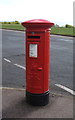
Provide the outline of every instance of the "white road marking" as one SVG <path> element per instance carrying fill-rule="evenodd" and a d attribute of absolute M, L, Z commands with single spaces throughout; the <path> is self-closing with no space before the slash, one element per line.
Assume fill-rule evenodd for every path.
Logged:
<path fill-rule="evenodd" d="M 72 94 L 73 95 L 75 95 L 75 91 L 72 90 L 64 86 L 59 84 L 54 84 L 59 87 Z"/>
<path fill-rule="evenodd" d="M 18 64 L 13 64 L 16 66 L 25 70 L 26 70 L 26 67 L 22 66 Z"/>
<path fill-rule="evenodd" d="M 4 87 L 0 87 L 0 90 L 21 90 L 22 91 L 26 89 L 23 88 L 16 88 Z"/>
<path fill-rule="evenodd" d="M 12 64 L 14 65 L 25 70 L 26 70 L 26 67 L 22 66 L 18 64 Z M 5 58 L 4 59 L 5 61 L 11 63 L 11 61 Z"/>
<path fill-rule="evenodd" d="M 75 95 L 75 91 L 72 90 L 64 86 L 59 84 L 54 84 L 57 86 L 65 90 L 73 95 Z M 26 70 L 26 67 L 22 66 L 18 64 L 12 64 L 14 65 L 25 70 Z M 18 90 L 16 89 L 20 90 L 17 88 L 12 88 L 4 87 L 0 87 L 0 89 L 15 89 Z M 4 59 L 4 60 L 10 63 L 11 63 L 11 61 L 5 58 Z"/>
<path fill-rule="evenodd" d="M 73 40 L 67 39 L 61 39 L 59 40 L 69 42 L 73 43 Z"/>
<path fill-rule="evenodd" d="M 5 58 L 4 59 L 4 60 L 10 63 L 11 63 L 11 61 Z"/>

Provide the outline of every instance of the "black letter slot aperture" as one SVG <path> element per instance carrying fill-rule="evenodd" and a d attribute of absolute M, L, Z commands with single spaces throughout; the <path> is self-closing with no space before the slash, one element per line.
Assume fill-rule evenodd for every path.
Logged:
<path fill-rule="evenodd" d="M 40 36 L 28 36 L 29 39 L 40 39 Z"/>

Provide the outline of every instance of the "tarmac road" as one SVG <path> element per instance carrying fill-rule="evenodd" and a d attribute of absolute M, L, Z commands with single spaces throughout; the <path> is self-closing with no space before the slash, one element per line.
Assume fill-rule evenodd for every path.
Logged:
<path fill-rule="evenodd" d="M 25 69 L 21 67 L 25 67 L 25 34 L 24 32 L 9 30 L 2 30 L 2 63 L 2 83 L 3 87 L 8 87 L 21 88 L 25 87 Z M 51 64 L 50 69 L 51 67 L 50 76 L 50 91 L 52 91 L 64 94 L 69 95 L 69 93 L 65 91 L 54 84 L 59 84 L 65 86 L 70 89 L 73 90 L 73 38 L 71 37 L 61 36 L 55 35 L 51 35 L 51 53 L 50 62 Z M 18 66 L 19 65 L 21 66 Z"/>

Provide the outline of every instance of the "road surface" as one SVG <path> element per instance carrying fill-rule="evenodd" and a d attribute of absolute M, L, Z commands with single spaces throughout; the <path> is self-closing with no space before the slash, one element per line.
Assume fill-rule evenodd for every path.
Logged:
<path fill-rule="evenodd" d="M 25 33 L 21 31 L 6 30 L 2 30 L 2 68 L 2 83 L 3 87 L 21 88 L 25 88 L 25 55 Z M 71 37 L 61 36 L 55 35 L 51 35 L 51 42 L 50 47 L 51 47 L 50 66 L 51 71 L 50 72 L 50 83 L 49 81 L 50 91 L 52 92 L 56 92 L 68 95 L 69 93 L 66 91 L 62 89 L 58 86 L 56 85 L 61 85 L 71 89 L 72 91 L 73 89 L 73 38 Z"/>

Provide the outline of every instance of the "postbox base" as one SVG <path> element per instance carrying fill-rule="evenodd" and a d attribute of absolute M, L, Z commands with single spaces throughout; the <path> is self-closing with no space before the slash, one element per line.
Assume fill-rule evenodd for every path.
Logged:
<path fill-rule="evenodd" d="M 48 104 L 49 102 L 49 91 L 46 92 L 41 94 L 34 94 L 27 91 L 26 92 L 26 102 L 32 105 L 37 106 L 43 106 Z"/>

